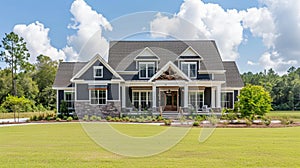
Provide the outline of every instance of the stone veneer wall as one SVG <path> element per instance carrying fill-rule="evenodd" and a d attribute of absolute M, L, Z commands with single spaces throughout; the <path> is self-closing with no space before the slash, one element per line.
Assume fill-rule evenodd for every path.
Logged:
<path fill-rule="evenodd" d="M 106 105 L 92 105 L 91 106 L 90 101 L 75 101 L 75 111 L 80 120 L 81 119 L 86 115 L 91 116 L 93 116 L 92 115 L 104 117 L 110 116 L 115 117 L 120 117 L 121 105 L 120 101 L 110 101 L 108 100 Z"/>

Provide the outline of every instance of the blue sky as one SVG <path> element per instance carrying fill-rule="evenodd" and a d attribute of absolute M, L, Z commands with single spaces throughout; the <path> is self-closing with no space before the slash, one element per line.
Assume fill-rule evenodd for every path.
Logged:
<path fill-rule="evenodd" d="M 300 18 L 297 14 L 300 9 L 300 3 L 296 0 L 245 0 L 241 1 L 231 0 L 142 0 L 112 0 L 108 1 L 92 0 L 54 0 L 50 1 L 28 0 L 21 1 L 17 0 L 1 0 L 0 38 L 4 38 L 4 33 L 15 32 L 25 38 L 32 57 L 32 63 L 38 54 L 50 55 L 53 59 L 78 60 L 89 59 L 85 57 L 80 59 L 82 53 L 81 47 L 87 44 L 96 42 L 91 39 L 95 32 L 100 32 L 96 37 L 98 46 L 107 47 L 107 41 L 114 39 L 116 35 L 120 37 L 139 31 L 149 31 L 140 35 L 135 35 L 128 39 L 165 39 L 169 36 L 157 35 L 150 32 L 161 32 L 173 36 L 191 39 L 215 39 L 218 45 L 223 59 L 237 61 L 239 68 L 241 72 L 251 71 L 256 72 L 271 68 L 282 74 L 291 66 L 299 66 L 300 44 Z M 282 12 L 291 19 L 282 18 Z M 283 23 L 290 25 L 293 29 L 287 28 Z M 104 53 L 104 49 L 98 51 Z M 192 31 L 191 27 L 196 27 Z"/>

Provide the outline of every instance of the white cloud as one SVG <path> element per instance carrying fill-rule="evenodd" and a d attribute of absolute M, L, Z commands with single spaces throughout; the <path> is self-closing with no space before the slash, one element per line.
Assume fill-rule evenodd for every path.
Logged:
<path fill-rule="evenodd" d="M 99 53 L 106 58 L 109 44 L 107 40 L 102 36 L 102 30 L 112 30 L 112 27 L 105 17 L 98 13 L 94 10 L 83 0 L 75 0 L 71 6 L 70 11 L 73 16 L 72 21 L 75 22 L 67 27 L 71 29 L 77 30 L 76 34 L 67 37 L 67 45 L 62 49 L 57 49 L 51 45 L 49 34 L 50 29 L 45 27 L 42 23 L 38 22 L 32 23 L 28 25 L 20 24 L 15 26 L 13 30 L 14 32 L 23 37 L 27 44 L 27 48 L 28 48 L 31 55 L 30 60 L 31 62 L 35 62 L 37 56 L 41 54 L 49 56 L 54 60 L 63 59 L 69 61 L 83 60 L 85 61 L 92 57 L 97 53 Z"/>
<path fill-rule="evenodd" d="M 268 50 L 265 54 L 262 55 L 260 59 L 260 63 L 265 69 L 272 68 L 281 73 L 285 73 L 287 69 L 291 66 L 299 66 L 300 47 L 300 12 L 300 0 L 260 0 L 262 4 L 267 7 L 256 9 L 257 8 L 248 9 L 248 13 L 245 14 L 243 22 L 245 27 L 250 29 L 250 30 L 254 36 L 262 37 L 264 44 Z"/>
<path fill-rule="evenodd" d="M 244 28 L 249 28 L 252 34 L 257 37 L 261 37 L 263 41 L 264 45 L 270 48 L 274 47 L 274 42 L 277 36 L 276 31 L 276 27 L 271 13 L 267 8 L 263 7 L 264 8 L 253 8 L 247 9 L 247 12 L 244 11 L 240 13 L 243 15 L 243 20 L 242 18 Z"/>
<path fill-rule="evenodd" d="M 88 60 L 92 55 L 93 57 L 96 53 L 100 53 L 100 55 L 105 56 L 109 45 L 107 40 L 102 36 L 102 29 L 107 30 L 112 30 L 112 27 L 105 17 L 98 13 L 94 10 L 83 0 L 76 0 L 72 3 L 70 11 L 73 16 L 72 20 L 75 22 L 67 27 L 71 29 L 77 30 L 77 34 L 67 37 L 68 41 L 68 47 L 73 49 L 71 53 L 78 53 L 76 54 L 67 54 L 68 60 L 76 60 L 78 56 L 83 58 L 78 58 Z M 86 47 L 84 46 L 88 43 L 93 45 L 98 46 L 94 51 L 91 56 L 86 57 L 87 55 L 81 52 L 82 47 Z M 91 42 L 92 36 L 98 36 L 92 41 Z M 85 57 L 78 55 L 79 53 Z"/>
<path fill-rule="evenodd" d="M 285 68 L 287 65 L 288 67 L 296 65 L 298 63 L 297 60 L 291 60 L 285 61 L 282 57 L 278 56 L 280 55 L 276 52 L 269 53 L 267 52 L 263 54 L 259 60 L 259 64 L 265 67 L 265 69 L 272 69 L 270 68 L 277 70 L 277 72 L 281 74 L 286 72 L 287 68 L 286 70 Z"/>
<path fill-rule="evenodd" d="M 36 57 L 41 54 L 49 56 L 53 59 L 56 60 L 61 59 L 65 59 L 66 57 L 65 53 L 61 50 L 56 49 L 56 48 L 51 45 L 51 42 L 48 36 L 49 30 L 49 28 L 45 28 L 43 24 L 39 22 L 35 22 L 28 25 L 21 24 L 17 25 L 14 26 L 13 31 L 20 36 L 24 38 L 25 42 L 27 43 L 27 47 L 31 55 L 29 61 L 33 63 L 34 62 L 36 61 Z"/>
<path fill-rule="evenodd" d="M 206 4 L 199 0 L 185 0 L 181 6 L 179 12 L 170 17 L 159 14 L 156 17 L 150 24 L 151 31 L 153 37 L 160 37 L 173 36 L 180 39 L 215 39 L 221 52 L 222 58 L 225 60 L 235 60 L 238 56 L 238 47 L 241 43 L 243 39 L 243 28 L 241 24 L 241 16 L 238 11 L 234 9 L 225 11 L 222 7 L 216 4 Z"/>
<path fill-rule="evenodd" d="M 259 65 L 260 64 L 252 61 L 247 61 L 247 64 L 253 66 Z"/>

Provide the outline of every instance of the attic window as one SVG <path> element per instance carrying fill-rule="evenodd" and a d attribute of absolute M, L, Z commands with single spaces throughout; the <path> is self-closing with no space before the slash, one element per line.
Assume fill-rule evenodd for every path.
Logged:
<path fill-rule="evenodd" d="M 103 66 L 95 66 L 93 67 L 94 71 L 94 78 L 103 78 Z"/>

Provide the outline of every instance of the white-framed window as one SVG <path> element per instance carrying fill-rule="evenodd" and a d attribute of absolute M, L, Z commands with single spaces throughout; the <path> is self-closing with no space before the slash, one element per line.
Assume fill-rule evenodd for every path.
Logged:
<path fill-rule="evenodd" d="M 196 78 L 197 76 L 197 63 L 195 62 L 181 62 L 181 69 L 188 77 L 192 78 Z"/>
<path fill-rule="evenodd" d="M 94 71 L 94 78 L 103 78 L 103 66 L 95 66 L 93 67 Z"/>
<path fill-rule="evenodd" d="M 193 106 L 197 111 L 201 111 L 204 104 L 204 92 L 202 91 L 190 91 L 189 94 L 189 104 Z"/>
<path fill-rule="evenodd" d="M 139 78 L 151 78 L 155 73 L 155 63 L 153 62 L 139 62 Z"/>
<path fill-rule="evenodd" d="M 91 90 L 90 93 L 90 100 L 91 104 L 96 105 L 102 105 L 106 104 L 107 98 L 107 90 Z"/>
<path fill-rule="evenodd" d="M 75 93 L 72 91 L 65 91 L 64 94 L 64 100 L 66 103 L 68 111 L 73 111 L 75 109 L 74 105 Z"/>
<path fill-rule="evenodd" d="M 152 103 L 152 91 L 132 91 L 132 99 L 134 107 L 140 110 L 146 109 L 151 107 Z"/>
<path fill-rule="evenodd" d="M 228 91 L 226 92 L 221 92 L 221 106 L 224 108 L 234 108 L 234 92 Z"/>

